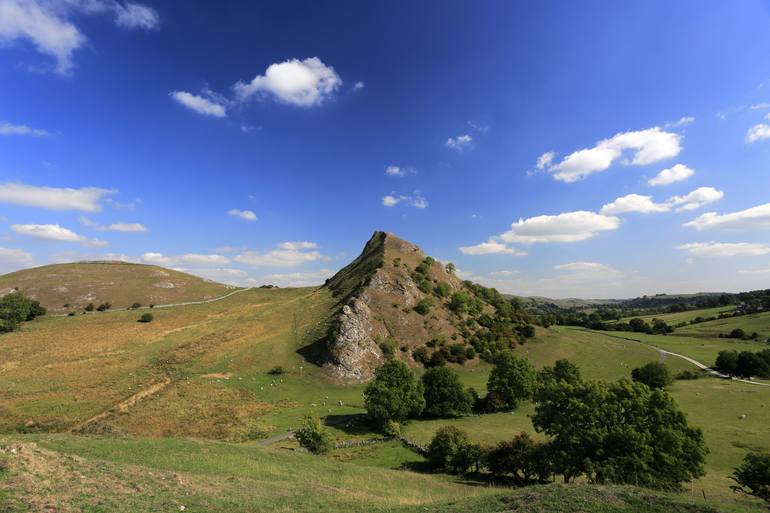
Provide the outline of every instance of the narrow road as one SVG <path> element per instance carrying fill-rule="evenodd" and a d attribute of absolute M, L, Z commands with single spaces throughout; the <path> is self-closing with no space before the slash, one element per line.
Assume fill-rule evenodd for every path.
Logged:
<path fill-rule="evenodd" d="M 262 447 L 266 447 L 275 443 L 277 443 L 288 439 L 294 437 L 294 431 L 289 431 L 284 433 L 273 436 L 261 441 L 259 444 Z"/>
<path fill-rule="evenodd" d="M 582 330 L 606 336 L 610 338 L 638 343 L 656 350 L 664 358 L 668 355 L 680 358 L 694 365 L 700 369 L 706 371 L 710 374 L 720 378 L 761 386 L 770 386 L 770 383 L 763 383 L 750 380 L 733 377 L 719 372 L 696 360 L 687 356 L 665 350 L 659 347 L 637 339 L 615 335 L 600 331 L 590 330 Z"/>

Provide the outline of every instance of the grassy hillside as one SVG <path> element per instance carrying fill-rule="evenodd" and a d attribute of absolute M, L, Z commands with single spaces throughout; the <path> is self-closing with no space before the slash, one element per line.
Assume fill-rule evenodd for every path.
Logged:
<path fill-rule="evenodd" d="M 108 301 L 116 308 L 125 308 L 136 302 L 146 305 L 197 301 L 221 296 L 232 291 L 232 287 L 216 283 L 184 273 L 155 266 L 114 261 L 106 262 L 83 262 L 43 266 L 18 271 L 0 276 L 0 292 L 17 288 L 30 297 L 38 300 L 53 313 L 80 310 L 89 303 L 99 304 Z"/>
<path fill-rule="evenodd" d="M 522 513 L 709 513 L 719 511 L 704 505 L 702 498 L 663 494 L 626 487 L 606 487 L 575 485 L 553 485 L 514 489 L 480 486 L 468 486 L 467 482 L 445 476 L 358 466 L 288 451 L 274 451 L 240 445 L 175 439 L 150 440 L 60 436 L 0 438 L 4 450 L 0 455 L 5 471 L 0 474 L 0 502 L 4 512 L 86 511 L 120 513 L 175 511 L 195 513 L 222 513 L 290 511 L 297 512 L 333 511 L 338 512 L 495 512 L 514 511 Z"/>
<path fill-rule="evenodd" d="M 655 319 L 660 319 L 671 325 L 674 325 L 685 322 L 689 322 L 699 317 L 717 317 L 723 313 L 729 313 L 735 310 L 735 305 L 729 305 L 712 308 L 689 310 L 683 312 L 655 314 L 639 316 L 636 316 L 649 322 Z M 634 316 L 623 318 L 622 321 L 627 322 Z"/>
<path fill-rule="evenodd" d="M 761 341 L 767 341 L 770 336 L 770 311 L 760 313 L 716 320 L 683 327 L 676 330 L 676 334 L 685 334 L 695 336 L 702 336 L 713 337 L 722 334 L 729 334 L 734 328 L 741 328 L 748 334 L 755 332 L 759 333 Z"/>

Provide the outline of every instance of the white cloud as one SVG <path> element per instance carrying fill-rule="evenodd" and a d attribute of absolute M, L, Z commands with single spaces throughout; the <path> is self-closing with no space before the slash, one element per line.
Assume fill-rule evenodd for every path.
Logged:
<path fill-rule="evenodd" d="M 694 210 L 711 203 L 721 200 L 724 196 L 724 192 L 711 187 L 701 187 L 683 196 L 674 196 L 667 201 L 676 208 L 677 212 L 681 212 Z"/>
<path fill-rule="evenodd" d="M 468 124 L 471 128 L 477 132 L 484 134 L 486 134 L 489 130 L 489 126 L 485 125 L 482 124 L 474 120 L 470 120 L 469 119 Z"/>
<path fill-rule="evenodd" d="M 567 271 L 573 273 L 587 273 L 596 274 L 596 273 L 617 275 L 618 274 L 623 274 L 618 270 L 608 265 L 596 262 L 578 261 L 554 266 L 555 269 L 561 271 Z"/>
<path fill-rule="evenodd" d="M 227 213 L 232 216 L 238 217 L 244 220 L 249 221 L 256 221 L 259 219 L 254 212 L 250 210 L 231 209 Z"/>
<path fill-rule="evenodd" d="M 25 40 L 31 42 L 39 52 L 53 57 L 56 61 L 55 71 L 64 74 L 70 72 L 73 66 L 73 53 L 86 43 L 87 39 L 69 18 L 74 14 L 91 14 L 114 13 L 116 25 L 125 28 L 139 28 L 148 29 L 157 27 L 159 20 L 156 10 L 141 4 L 123 3 L 113 0 L 75 0 L 57 1 L 35 0 L 3 0 L 0 4 L 0 41 L 8 41 Z"/>
<path fill-rule="evenodd" d="M 271 284 L 283 287 L 304 287 L 321 284 L 336 273 L 330 269 L 322 269 L 314 271 L 287 273 L 269 274 L 257 279 L 249 280 L 254 284 Z"/>
<path fill-rule="evenodd" d="M 472 143 L 473 139 L 471 135 L 467 134 L 463 134 L 453 138 L 451 137 L 446 140 L 445 145 L 448 148 L 461 152 L 472 147 Z"/>
<path fill-rule="evenodd" d="M 381 198 L 382 206 L 393 207 L 402 202 L 404 202 L 415 208 L 424 209 L 429 206 L 428 201 L 423 197 L 419 191 L 415 191 L 412 195 L 396 195 L 394 192 Z"/>
<path fill-rule="evenodd" d="M 677 246 L 677 249 L 686 251 L 691 255 L 695 257 L 722 257 L 745 256 L 760 256 L 770 254 L 770 245 L 751 243 L 722 243 L 713 241 L 705 243 L 690 243 Z"/>
<path fill-rule="evenodd" d="M 99 230 L 104 231 L 113 231 L 120 232 L 135 233 L 146 232 L 147 228 L 143 225 L 139 223 L 134 223 L 118 222 L 102 228 L 98 228 Z"/>
<path fill-rule="evenodd" d="M 188 253 L 179 257 L 178 261 L 188 264 L 197 265 L 227 265 L 231 260 L 226 256 L 215 254 L 202 254 Z"/>
<path fill-rule="evenodd" d="M 355 83 L 353 87 L 353 90 L 357 92 L 365 88 L 365 84 L 363 81 L 359 81 Z"/>
<path fill-rule="evenodd" d="M 132 3 L 127 3 L 123 5 L 115 3 L 115 21 L 118 26 L 130 29 L 139 29 L 150 30 L 159 27 L 160 20 L 157 11 L 145 5 Z"/>
<path fill-rule="evenodd" d="M 544 153 L 538 157 L 537 161 L 536 166 L 538 170 L 543 170 L 547 168 L 552 164 L 555 157 L 555 152 L 551 151 Z"/>
<path fill-rule="evenodd" d="M 279 244 L 277 249 L 271 250 L 266 252 L 246 251 L 235 256 L 234 260 L 240 263 L 250 265 L 256 267 L 292 267 L 300 265 L 304 263 L 330 259 L 316 250 L 317 245 L 310 242 L 304 241 L 302 242 L 286 242 Z"/>
<path fill-rule="evenodd" d="M 498 271 L 495 271 L 488 273 L 492 276 L 500 277 L 504 277 L 513 276 L 519 274 L 519 271 L 515 270 L 514 271 L 508 270 L 502 270 Z"/>
<path fill-rule="evenodd" d="M 685 117 L 681 117 L 677 122 L 671 123 L 666 124 L 666 127 L 674 127 L 685 126 L 691 124 L 695 121 L 695 118 L 691 116 L 683 116 Z"/>
<path fill-rule="evenodd" d="M 187 268 L 181 267 L 176 269 L 183 272 L 204 278 L 205 279 L 232 285 L 239 285 L 248 283 L 249 274 L 247 272 L 240 269 L 226 268 Z"/>
<path fill-rule="evenodd" d="M 619 133 L 610 138 L 598 142 L 594 147 L 579 150 L 567 155 L 561 162 L 548 166 L 548 171 L 552 173 L 556 180 L 567 182 L 574 182 L 585 178 L 591 174 L 607 170 L 615 161 L 623 157 L 624 153 L 630 150 L 633 154 L 630 161 L 622 161 L 623 164 L 642 166 L 657 162 L 677 156 L 681 150 L 681 135 L 663 130 L 659 127 L 654 127 L 649 129 Z"/>
<path fill-rule="evenodd" d="M 161 253 L 153 252 L 147 252 L 142 255 L 141 260 L 146 263 L 156 265 L 166 266 L 171 264 L 173 262 L 172 258 L 166 256 Z"/>
<path fill-rule="evenodd" d="M 32 266 L 35 262 L 33 255 L 22 250 L 18 249 L 0 247 L 0 266 L 3 270 L 23 268 Z"/>
<path fill-rule="evenodd" d="M 77 243 L 93 247 L 106 246 L 107 242 L 96 239 L 90 239 L 74 232 L 57 224 L 13 224 L 10 229 L 21 235 L 39 239 L 55 241 L 70 242 Z"/>
<path fill-rule="evenodd" d="M 737 274 L 741 275 L 758 276 L 764 277 L 765 276 L 770 276 L 770 268 L 765 269 L 761 269 L 741 270 L 737 270 Z"/>
<path fill-rule="evenodd" d="M 652 213 L 666 212 L 670 210 L 670 205 L 654 203 L 651 196 L 644 196 L 636 194 L 631 194 L 618 198 L 612 202 L 604 205 L 599 212 L 604 215 L 615 215 L 625 213 L 635 212 L 647 214 Z"/>
<path fill-rule="evenodd" d="M 764 124 L 758 124 L 752 127 L 748 130 L 745 139 L 745 143 L 750 144 L 762 140 L 770 138 L 770 125 L 762 123 Z"/>
<path fill-rule="evenodd" d="M 342 81 L 332 66 L 326 66 L 317 56 L 303 60 L 293 59 L 278 63 L 271 64 L 266 70 L 264 75 L 257 75 L 250 83 L 237 82 L 233 87 L 238 98 L 243 101 L 257 94 L 263 94 L 270 95 L 282 102 L 304 107 L 318 106 L 330 97 L 342 85 Z"/>
<path fill-rule="evenodd" d="M 695 228 L 700 231 L 705 230 L 710 230 L 745 231 L 770 229 L 770 203 L 761 205 L 744 210 L 727 214 L 718 214 L 714 212 L 705 213 L 692 221 L 688 222 L 683 226 Z"/>
<path fill-rule="evenodd" d="M 602 231 L 609 231 L 617 229 L 621 223 L 619 217 L 607 216 L 587 211 L 577 211 L 553 215 L 543 215 L 519 220 L 513 223 L 509 231 L 503 233 L 498 238 L 504 242 L 528 244 L 543 243 L 574 242 L 585 240 L 595 236 Z"/>
<path fill-rule="evenodd" d="M 106 196 L 115 194 L 119 191 L 92 187 L 78 189 L 35 186 L 17 183 L 0 184 L 0 203 L 37 207 L 56 211 L 75 210 L 93 212 L 101 210 L 100 201 Z"/>
<path fill-rule="evenodd" d="M 46 136 L 50 134 L 45 130 L 33 128 L 26 125 L 17 125 L 9 123 L 0 123 L 0 135 L 28 135 L 38 137 Z"/>
<path fill-rule="evenodd" d="M 209 99 L 183 91 L 175 91 L 169 94 L 178 103 L 202 115 L 217 117 L 222 118 L 227 116 L 225 105 Z"/>
<path fill-rule="evenodd" d="M 390 165 L 385 168 L 385 173 L 387 176 L 400 177 L 406 176 L 408 174 L 413 172 L 413 169 L 394 165 Z"/>
<path fill-rule="evenodd" d="M 760 103 L 749 106 L 750 110 L 764 110 L 770 108 L 770 103 L 762 102 L 764 103 Z"/>
<path fill-rule="evenodd" d="M 467 255 L 507 254 L 517 256 L 526 256 L 527 253 L 509 247 L 505 244 L 494 240 L 490 240 L 473 246 L 463 246 L 459 248 L 460 252 Z"/>
<path fill-rule="evenodd" d="M 648 181 L 648 185 L 653 186 L 661 186 L 668 185 L 685 180 L 695 174 L 695 171 L 687 166 L 682 164 L 676 164 L 670 168 L 664 169 L 657 175 Z"/>

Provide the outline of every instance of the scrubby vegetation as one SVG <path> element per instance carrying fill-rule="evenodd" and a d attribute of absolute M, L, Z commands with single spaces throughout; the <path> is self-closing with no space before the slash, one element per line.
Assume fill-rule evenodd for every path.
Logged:
<path fill-rule="evenodd" d="M 300 445 L 309 451 L 316 454 L 322 454 L 328 452 L 331 447 L 331 442 L 328 434 L 324 429 L 319 418 L 317 417 L 306 415 L 303 419 L 301 427 L 295 432 L 295 436 Z"/>
<path fill-rule="evenodd" d="M 670 373 L 666 365 L 661 362 L 651 362 L 643 366 L 632 370 L 631 377 L 633 381 L 642 383 L 653 389 L 663 389 L 670 385 L 673 381 Z"/>
<path fill-rule="evenodd" d="M 20 292 L 16 291 L 6 295 L 0 298 L 0 333 L 10 332 L 16 330 L 24 322 L 34 320 L 35 318 L 46 314 L 46 309 L 40 305 L 38 301 L 30 299 Z"/>
<path fill-rule="evenodd" d="M 736 468 L 731 478 L 738 484 L 733 489 L 756 497 L 764 501 L 770 506 L 770 453 L 765 453 L 751 452 L 746 455 L 740 467 Z"/>

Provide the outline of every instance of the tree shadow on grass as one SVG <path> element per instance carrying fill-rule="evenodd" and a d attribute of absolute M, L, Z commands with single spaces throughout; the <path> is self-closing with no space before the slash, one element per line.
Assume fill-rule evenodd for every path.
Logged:
<path fill-rule="evenodd" d="M 374 429 L 369 422 L 366 414 L 361 413 L 359 414 L 327 415 L 324 419 L 324 425 L 338 429 L 350 435 L 363 435 L 376 433 Z"/>

